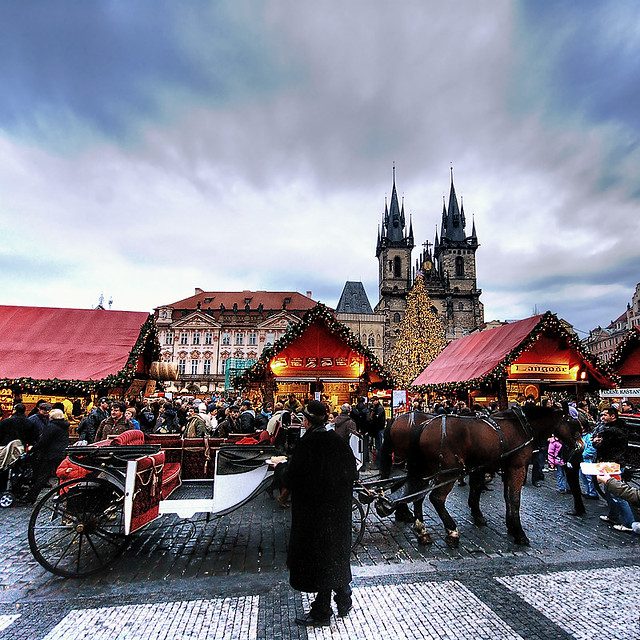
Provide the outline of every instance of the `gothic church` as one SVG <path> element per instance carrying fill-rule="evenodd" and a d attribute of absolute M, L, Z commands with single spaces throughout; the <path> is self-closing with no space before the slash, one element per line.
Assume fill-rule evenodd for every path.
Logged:
<path fill-rule="evenodd" d="M 455 190 L 452 170 L 448 208 L 443 200 L 443 206 L 440 233 L 436 231 L 434 243 L 425 242 L 418 259 L 412 264 L 412 251 L 415 245 L 411 218 L 408 227 L 404 211 L 404 201 L 399 204 L 396 187 L 394 167 L 391 201 L 388 206 L 386 200 L 382 223 L 378 228 L 376 253 L 379 263 L 379 300 L 374 312 L 384 315 L 384 348 L 385 354 L 394 344 L 406 306 L 406 297 L 414 282 L 417 273 L 421 271 L 425 279 L 426 288 L 435 309 L 444 322 L 447 341 L 463 336 L 480 327 L 484 321 L 483 305 L 480 301 L 481 290 L 477 288 L 476 275 L 476 251 L 479 245 L 473 220 L 470 236 L 466 235 L 466 221 L 463 203 L 459 205 Z"/>

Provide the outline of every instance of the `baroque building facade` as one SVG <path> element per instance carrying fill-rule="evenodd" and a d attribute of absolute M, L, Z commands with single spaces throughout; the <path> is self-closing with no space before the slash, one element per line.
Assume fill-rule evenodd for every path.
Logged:
<path fill-rule="evenodd" d="M 290 325 L 299 322 L 304 313 L 316 305 L 309 292 L 305 295 L 295 292 L 244 291 L 240 292 L 206 292 L 196 287 L 194 295 L 182 300 L 157 307 L 154 311 L 161 349 L 161 361 L 175 364 L 179 378 L 166 390 L 197 394 L 223 390 L 232 376 L 254 363 L 260 356 L 264 348 L 273 345 L 286 331 Z"/>
<path fill-rule="evenodd" d="M 470 235 L 466 231 L 466 218 L 462 202 L 458 203 L 452 171 L 448 207 L 444 201 L 440 224 L 440 232 L 436 231 L 434 242 L 425 242 L 417 260 L 412 263 L 412 252 L 415 246 L 412 220 L 407 224 L 403 202 L 398 201 L 394 167 L 391 202 L 385 205 L 381 223 L 378 228 L 376 255 L 379 265 L 379 301 L 374 311 L 384 316 L 384 349 L 386 353 L 393 348 L 406 307 L 406 295 L 413 285 L 417 271 L 423 272 L 426 287 L 434 309 L 443 320 L 446 340 L 458 338 L 482 327 L 484 320 L 484 310 L 480 298 L 482 291 L 477 287 L 476 264 L 476 252 L 479 246 L 474 220 Z"/>
<path fill-rule="evenodd" d="M 640 283 L 638 283 L 632 296 L 631 302 L 627 304 L 627 308 L 620 316 L 605 327 L 598 326 L 590 331 L 588 337 L 584 339 L 584 344 L 589 351 L 600 358 L 605 361 L 609 360 L 618 346 L 626 336 L 628 331 L 634 328 L 640 327 Z"/>

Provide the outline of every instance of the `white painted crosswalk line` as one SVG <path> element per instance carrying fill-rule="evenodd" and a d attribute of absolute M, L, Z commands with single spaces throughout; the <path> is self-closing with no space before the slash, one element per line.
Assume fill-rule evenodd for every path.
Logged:
<path fill-rule="evenodd" d="M 2 631 L 10 626 L 14 621 L 20 617 L 20 614 L 13 614 L 9 615 L 0 615 L 0 631 Z"/>
<path fill-rule="evenodd" d="M 638 640 L 640 636 L 640 617 L 638 603 L 640 599 L 640 566 L 555 572 L 498 578 L 501 583 L 521 597 L 569 634 L 578 640 L 591 640 L 595 638 L 606 638 L 610 640 Z"/>
<path fill-rule="evenodd" d="M 92 640 L 158 640 L 169 639 L 228 640 L 235 639 L 252 640 L 257 637 L 257 628 L 259 596 L 242 597 L 107 607 L 93 609 L 73 610 L 46 635 L 44 640 L 78 640 L 88 638 Z"/>
<path fill-rule="evenodd" d="M 454 638 L 458 640 L 522 640 L 522 638 L 462 584 L 456 581 L 442 582 L 424 582 L 381 586 L 360 587 L 353 590 L 353 609 L 346 618 L 332 618 L 330 627 L 308 627 L 309 640 L 368 639 L 379 637 L 391 640 L 440 640 L 444 638 Z M 310 598 L 305 595 L 304 599 L 305 611 L 309 606 Z"/>

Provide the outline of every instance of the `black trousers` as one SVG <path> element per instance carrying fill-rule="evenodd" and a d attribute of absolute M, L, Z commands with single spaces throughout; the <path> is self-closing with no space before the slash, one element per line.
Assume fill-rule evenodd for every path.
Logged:
<path fill-rule="evenodd" d="M 332 612 L 331 603 L 331 598 L 332 590 L 323 590 L 318 592 L 316 597 L 311 606 L 311 615 L 317 619 L 325 619 L 330 617 Z M 334 598 L 336 604 L 339 612 L 348 610 L 351 606 L 352 602 L 352 591 L 350 585 L 336 588 L 332 591 L 335 593 Z"/>

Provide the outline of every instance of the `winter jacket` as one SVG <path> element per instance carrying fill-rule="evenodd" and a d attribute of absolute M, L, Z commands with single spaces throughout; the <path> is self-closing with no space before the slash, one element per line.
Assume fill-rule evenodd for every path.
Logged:
<path fill-rule="evenodd" d="M 565 462 L 561 455 L 562 444 L 557 438 L 553 438 L 549 440 L 548 451 L 548 461 L 550 465 L 555 466 L 564 466 Z"/>

